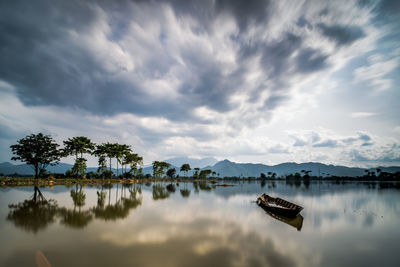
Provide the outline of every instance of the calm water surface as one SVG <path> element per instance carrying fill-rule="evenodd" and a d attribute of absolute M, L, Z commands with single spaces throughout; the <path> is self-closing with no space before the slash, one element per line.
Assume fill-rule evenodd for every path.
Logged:
<path fill-rule="evenodd" d="M 231 187 L 217 187 L 208 183 L 182 183 L 173 185 L 168 183 L 103 186 L 61 186 L 36 188 L 30 187 L 0 188 L 0 266 L 37 266 L 37 260 L 43 260 L 42 255 L 46 257 L 53 267 L 70 266 L 273 266 L 400 266 L 400 254 L 397 249 L 400 239 L 400 191 L 376 184 L 356 183 L 345 183 L 341 184 L 322 182 L 292 185 L 284 182 L 250 183 L 236 183 Z M 286 199 L 305 207 L 300 216 L 291 221 L 272 217 L 253 202 L 263 192 Z"/>

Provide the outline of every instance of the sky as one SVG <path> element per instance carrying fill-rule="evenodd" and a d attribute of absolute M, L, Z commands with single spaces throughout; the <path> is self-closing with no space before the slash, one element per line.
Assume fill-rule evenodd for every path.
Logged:
<path fill-rule="evenodd" d="M 0 4 L 0 162 L 10 161 L 11 153 L 9 146 L 29 134 L 42 132 L 50 135 L 61 145 L 63 140 L 76 136 L 87 136 L 97 143 L 114 142 L 129 144 L 135 152 L 143 156 L 145 164 L 174 157 L 188 156 L 198 158 L 211 157 L 239 162 L 274 164 L 285 162 L 312 162 L 363 167 L 400 166 L 400 1 L 342 1 L 338 1 L 188 0 L 152 1 L 62 0 L 34 1 L 2 0 Z M 96 159 L 89 157 L 89 165 L 96 166 Z M 72 163 L 72 157 L 62 161 Z"/>

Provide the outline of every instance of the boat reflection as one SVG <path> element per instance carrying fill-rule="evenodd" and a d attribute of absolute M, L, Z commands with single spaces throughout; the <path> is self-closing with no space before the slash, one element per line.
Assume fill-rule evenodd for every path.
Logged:
<path fill-rule="evenodd" d="M 266 213 L 273 218 L 289 225 L 295 228 L 299 231 L 301 231 L 303 223 L 304 217 L 300 214 L 299 214 L 295 217 L 288 217 L 274 213 L 267 209 L 262 206 L 259 207 L 263 208 Z"/>

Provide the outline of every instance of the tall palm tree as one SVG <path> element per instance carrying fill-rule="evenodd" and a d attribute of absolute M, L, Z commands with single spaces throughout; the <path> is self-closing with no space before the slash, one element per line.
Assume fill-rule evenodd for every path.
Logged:
<path fill-rule="evenodd" d="M 113 145 L 114 157 L 116 158 L 117 162 L 117 177 L 118 175 L 118 163 L 120 163 L 123 169 L 122 159 L 123 160 L 124 155 L 131 152 L 131 150 L 130 146 L 125 144 L 120 144 L 116 143 L 114 144 Z"/>
<path fill-rule="evenodd" d="M 95 156 L 99 158 L 98 161 L 99 164 L 98 173 L 104 173 L 107 169 L 106 156 L 107 158 L 107 148 L 105 144 L 100 144 L 102 145 L 97 145 L 95 150 L 91 153 Z M 111 167 L 111 164 L 110 165 Z"/>
<path fill-rule="evenodd" d="M 115 155 L 115 144 L 113 144 L 108 142 L 104 144 L 103 144 L 105 148 L 106 154 L 109 159 L 109 170 L 111 173 L 112 169 L 111 171 L 112 166 L 111 161 L 113 157 L 114 159 Z"/>

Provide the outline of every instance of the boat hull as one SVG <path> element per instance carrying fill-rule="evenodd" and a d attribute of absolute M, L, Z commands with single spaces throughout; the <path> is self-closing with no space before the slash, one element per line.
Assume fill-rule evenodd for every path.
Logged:
<path fill-rule="evenodd" d="M 267 211 L 275 214 L 280 215 L 287 217 L 296 217 L 300 212 L 303 208 L 300 206 L 282 199 L 277 198 L 273 198 L 265 194 L 264 194 L 257 199 L 257 204 Z"/>

